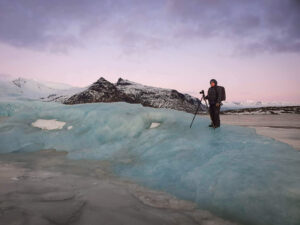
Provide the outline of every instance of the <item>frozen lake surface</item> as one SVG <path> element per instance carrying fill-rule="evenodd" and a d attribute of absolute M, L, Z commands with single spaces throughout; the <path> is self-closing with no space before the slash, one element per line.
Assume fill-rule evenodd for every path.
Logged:
<path fill-rule="evenodd" d="M 238 225 L 235 223 L 224 220 L 206 211 L 197 209 L 195 203 L 182 200 L 163 192 L 148 189 L 127 180 L 122 180 L 111 173 L 109 162 L 103 161 L 69 160 L 65 158 L 66 152 L 51 150 L 44 150 L 32 153 L 4 154 L 0 159 L 0 192 L 1 206 L 0 223 L 9 225 L 16 224 L 45 225 L 61 224 L 80 225 L 91 225 L 108 224 L 113 225 L 128 224 L 151 225 L 155 224 L 162 225 L 171 225 L 175 224 L 188 225 Z"/>
<path fill-rule="evenodd" d="M 226 124 L 242 126 L 251 127 L 255 128 L 257 133 L 263 135 L 270 137 L 288 144 L 289 144 L 300 151 L 300 114 L 280 114 L 278 115 L 222 115 L 221 117 L 222 123 Z"/>

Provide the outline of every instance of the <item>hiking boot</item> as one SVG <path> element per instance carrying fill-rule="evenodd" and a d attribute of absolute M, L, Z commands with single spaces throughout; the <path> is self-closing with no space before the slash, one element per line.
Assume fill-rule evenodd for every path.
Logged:
<path fill-rule="evenodd" d="M 211 124 L 207 127 L 214 127 L 213 124 Z"/>

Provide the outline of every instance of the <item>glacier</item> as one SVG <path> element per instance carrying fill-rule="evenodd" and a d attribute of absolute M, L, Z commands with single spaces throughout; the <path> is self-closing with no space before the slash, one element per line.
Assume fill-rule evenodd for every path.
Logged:
<path fill-rule="evenodd" d="M 15 100 L 17 99 L 22 100 L 34 100 L 41 99 L 44 101 L 52 101 L 61 102 L 78 92 L 83 90 L 86 88 L 74 87 L 66 84 L 60 83 L 41 81 L 19 77 L 20 78 L 14 78 L 11 76 L 4 76 L 0 74 L 0 100 L 8 100 L 6 99 Z"/>
<path fill-rule="evenodd" d="M 98 103 L 74 105 L 65 105 L 53 102 L 46 103 L 38 101 L 0 100 L 0 116 L 7 117 L 0 122 L 0 154 L 37 151 L 43 149 L 55 149 L 68 152 L 69 159 L 105 160 L 110 162 L 113 171 L 122 178 L 131 180 L 151 188 L 168 192 L 180 198 L 196 202 L 200 208 L 208 210 L 221 217 L 239 222 L 243 224 L 274 225 L 280 225 L 284 224 L 295 225 L 300 224 L 300 152 L 285 144 L 264 136 L 257 135 L 254 129 L 235 126 L 224 125 L 219 129 L 214 130 L 207 127 L 209 123 L 208 119 L 204 117 L 197 117 L 191 130 L 189 126 L 193 115 L 187 113 L 165 109 L 155 109 L 127 103 Z M 38 120 L 56 120 L 66 123 L 61 129 L 53 130 L 40 129 L 31 125 Z M 152 124 L 161 124 L 152 128 Z"/>

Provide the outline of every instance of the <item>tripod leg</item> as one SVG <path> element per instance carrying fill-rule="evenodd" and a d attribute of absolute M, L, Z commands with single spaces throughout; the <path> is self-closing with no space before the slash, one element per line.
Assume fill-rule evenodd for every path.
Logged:
<path fill-rule="evenodd" d="M 198 104 L 197 109 L 192 120 L 191 125 L 190 123 L 190 128 L 191 128 L 194 120 L 197 114 L 200 107 L 200 106 L 202 99 L 202 97 L 199 103 L 198 101 Z"/>

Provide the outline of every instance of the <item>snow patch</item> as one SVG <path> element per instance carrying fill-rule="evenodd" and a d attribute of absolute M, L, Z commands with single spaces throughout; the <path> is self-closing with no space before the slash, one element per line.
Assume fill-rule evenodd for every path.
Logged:
<path fill-rule="evenodd" d="M 151 128 L 149 129 L 155 128 L 160 126 L 160 123 L 156 122 L 152 122 L 149 128 Z"/>
<path fill-rule="evenodd" d="M 35 127 L 45 130 L 53 130 L 62 129 L 66 123 L 67 122 L 57 121 L 56 119 L 48 120 L 43 119 L 39 119 L 32 123 L 32 126 Z M 69 130 L 69 127 L 68 128 Z"/>

